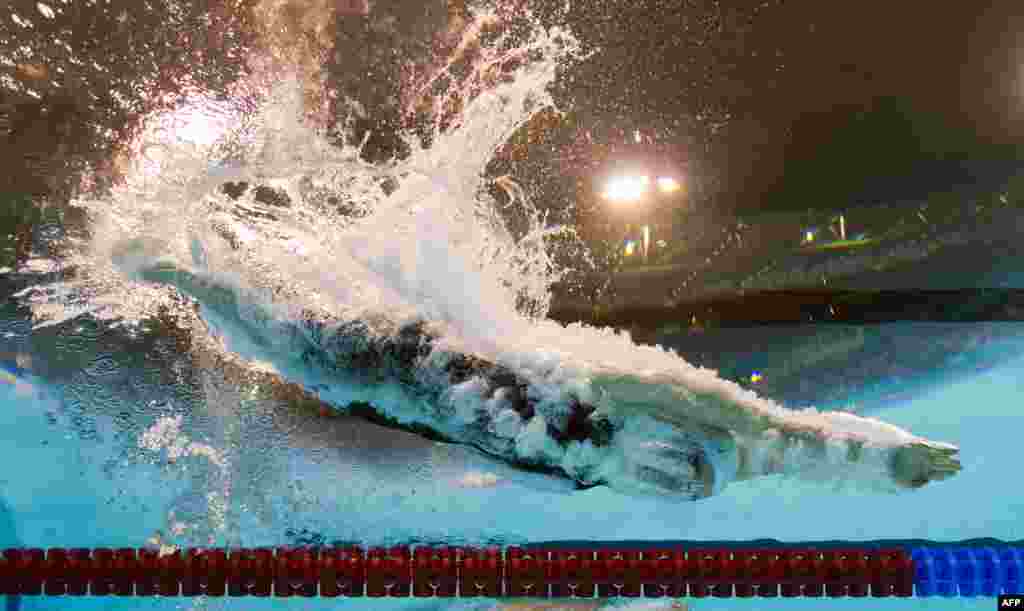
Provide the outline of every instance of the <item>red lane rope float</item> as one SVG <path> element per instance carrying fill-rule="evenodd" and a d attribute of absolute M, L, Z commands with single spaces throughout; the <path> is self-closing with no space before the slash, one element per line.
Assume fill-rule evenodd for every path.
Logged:
<path fill-rule="evenodd" d="M 363 548 L 354 546 L 317 548 L 191 549 L 163 554 L 151 549 L 5 549 L 0 556 L 0 594 L 93 596 L 420 597 L 695 597 L 910 597 L 914 595 L 915 564 L 905 550 L 844 549 L 840 550 L 792 549 L 695 549 L 673 548 L 633 551 L 609 548 L 567 549 L 420 547 Z"/>

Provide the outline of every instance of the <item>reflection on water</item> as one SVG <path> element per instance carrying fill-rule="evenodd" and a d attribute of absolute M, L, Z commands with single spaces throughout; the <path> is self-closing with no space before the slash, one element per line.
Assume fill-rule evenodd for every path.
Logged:
<path fill-rule="evenodd" d="M 720 375 L 789 404 L 827 406 L 859 412 L 871 411 L 890 403 L 905 401 L 956 379 L 976 375 L 1017 357 L 1024 351 L 1024 323 L 1003 322 L 983 323 L 908 323 L 904 322 L 865 326 L 835 324 L 730 328 L 694 333 L 686 325 L 666 326 L 652 333 L 640 334 L 638 338 L 676 350 L 688 361 L 719 371 Z"/>

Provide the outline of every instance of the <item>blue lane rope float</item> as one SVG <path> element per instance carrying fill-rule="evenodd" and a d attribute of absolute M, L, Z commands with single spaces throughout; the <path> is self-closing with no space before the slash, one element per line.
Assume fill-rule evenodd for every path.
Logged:
<path fill-rule="evenodd" d="M 920 545 L 903 547 L 859 542 L 843 544 L 647 544 L 631 548 L 618 544 L 549 544 L 506 548 L 404 546 L 364 548 L 360 546 L 202 549 L 162 552 L 152 549 L 16 548 L 0 553 L 0 595 L 113 596 L 402 597 L 505 596 L 524 597 L 828 597 L 993 596 L 1020 592 L 1024 547 L 1015 545 Z"/>
<path fill-rule="evenodd" d="M 1002 594 L 1022 593 L 1021 575 L 1024 564 L 1024 548 L 1015 546 L 997 547 L 966 547 L 940 546 L 936 547 L 917 547 L 909 550 L 915 569 L 915 592 L 918 596 L 965 597 L 983 596 L 992 597 Z"/>

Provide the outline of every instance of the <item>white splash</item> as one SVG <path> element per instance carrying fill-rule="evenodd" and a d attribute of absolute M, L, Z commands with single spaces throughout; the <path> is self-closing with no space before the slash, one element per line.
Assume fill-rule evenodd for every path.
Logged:
<path fill-rule="evenodd" d="M 140 237 L 161 245 L 161 256 L 182 265 L 194 259 L 194 244 L 201 243 L 205 268 L 237 278 L 242 286 L 274 290 L 294 310 L 313 309 L 345 317 L 385 311 L 397 318 L 416 316 L 446 324 L 465 344 L 490 352 L 532 324 L 516 311 L 517 298 L 537 305 L 533 313 L 543 315 L 549 298 L 548 287 L 560 274 L 543 245 L 548 229 L 526 199 L 517 202 L 533 220 L 532 227 L 516 240 L 502 223 L 493 200 L 483 192 L 483 171 L 497 149 L 535 112 L 551 105 L 546 88 L 554 78 L 556 68 L 577 50 L 567 32 L 538 29 L 522 50 L 540 56 L 517 69 L 515 78 L 479 95 L 465 107 L 460 128 L 438 134 L 430 149 L 416 148 L 409 159 L 376 167 L 360 161 L 358 149 L 333 147 L 322 132 L 305 122 L 301 79 L 282 74 L 256 114 L 236 117 L 238 127 L 231 129 L 230 108 L 197 103 L 149 122 L 138 143 L 126 183 L 103 201 L 77 201 L 90 212 L 94 238 L 75 263 L 83 270 L 75 290 L 89 294 L 90 302 L 105 308 L 100 317 L 137 319 L 168 303 L 166 293 L 141 295 L 108 265 L 113 246 L 129 237 Z M 294 204 L 288 209 L 270 207 L 245 196 L 236 204 L 217 190 L 225 181 L 243 181 L 280 188 Z M 357 215 L 339 213 L 323 203 L 328 194 L 350 205 Z M 381 187 L 385 180 L 396 182 L 398 189 L 386 196 Z"/>

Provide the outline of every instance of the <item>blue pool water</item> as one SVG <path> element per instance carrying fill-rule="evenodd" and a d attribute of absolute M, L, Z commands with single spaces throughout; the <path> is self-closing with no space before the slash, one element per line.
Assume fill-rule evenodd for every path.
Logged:
<path fill-rule="evenodd" d="M 1016 490 L 1023 359 L 931 388 L 914 399 L 873 408 L 871 415 L 934 439 L 951 440 L 960 445 L 964 470 L 955 478 L 900 495 L 837 493 L 797 481 L 766 478 L 731 484 L 721 495 L 691 504 L 625 496 L 602 487 L 567 494 L 545 481 L 500 474 L 501 486 L 474 486 L 465 475 L 494 472 L 495 465 L 464 450 L 350 420 L 342 422 L 347 433 L 316 436 L 298 420 L 274 420 L 274 412 L 290 408 L 283 400 L 252 402 L 221 371 L 201 370 L 198 381 L 162 385 L 142 367 L 118 371 L 109 367 L 109 355 L 99 355 L 76 371 L 50 372 L 64 382 L 24 374 L 0 384 L 0 422 L 7 468 L 3 476 L 0 534 L 4 546 L 143 546 L 160 530 L 171 540 L 172 521 L 180 520 L 186 540 L 249 546 L 295 543 L 296 532 L 348 540 L 450 540 L 522 542 L 567 539 L 632 540 L 687 539 L 740 540 L 770 537 L 786 541 L 841 539 L 917 538 L 950 541 L 979 537 L 1024 539 L 1024 497 Z M 370 608 L 360 601 L 206 601 L 25 598 L 20 608 Z M 166 449 L 151 451 L 141 439 L 160 413 L 181 417 L 177 441 L 210 451 L 185 451 L 172 463 Z M 692 609 L 783 608 L 863 608 L 859 601 L 701 601 Z M 991 600 L 930 599 L 910 601 L 872 601 L 871 608 L 990 609 Z M 485 608 L 465 602 L 373 601 L 372 608 Z M 149 398 L 150 410 L 123 410 L 131 401 L 114 393 Z M 197 396 L 180 394 L 190 384 Z"/>

